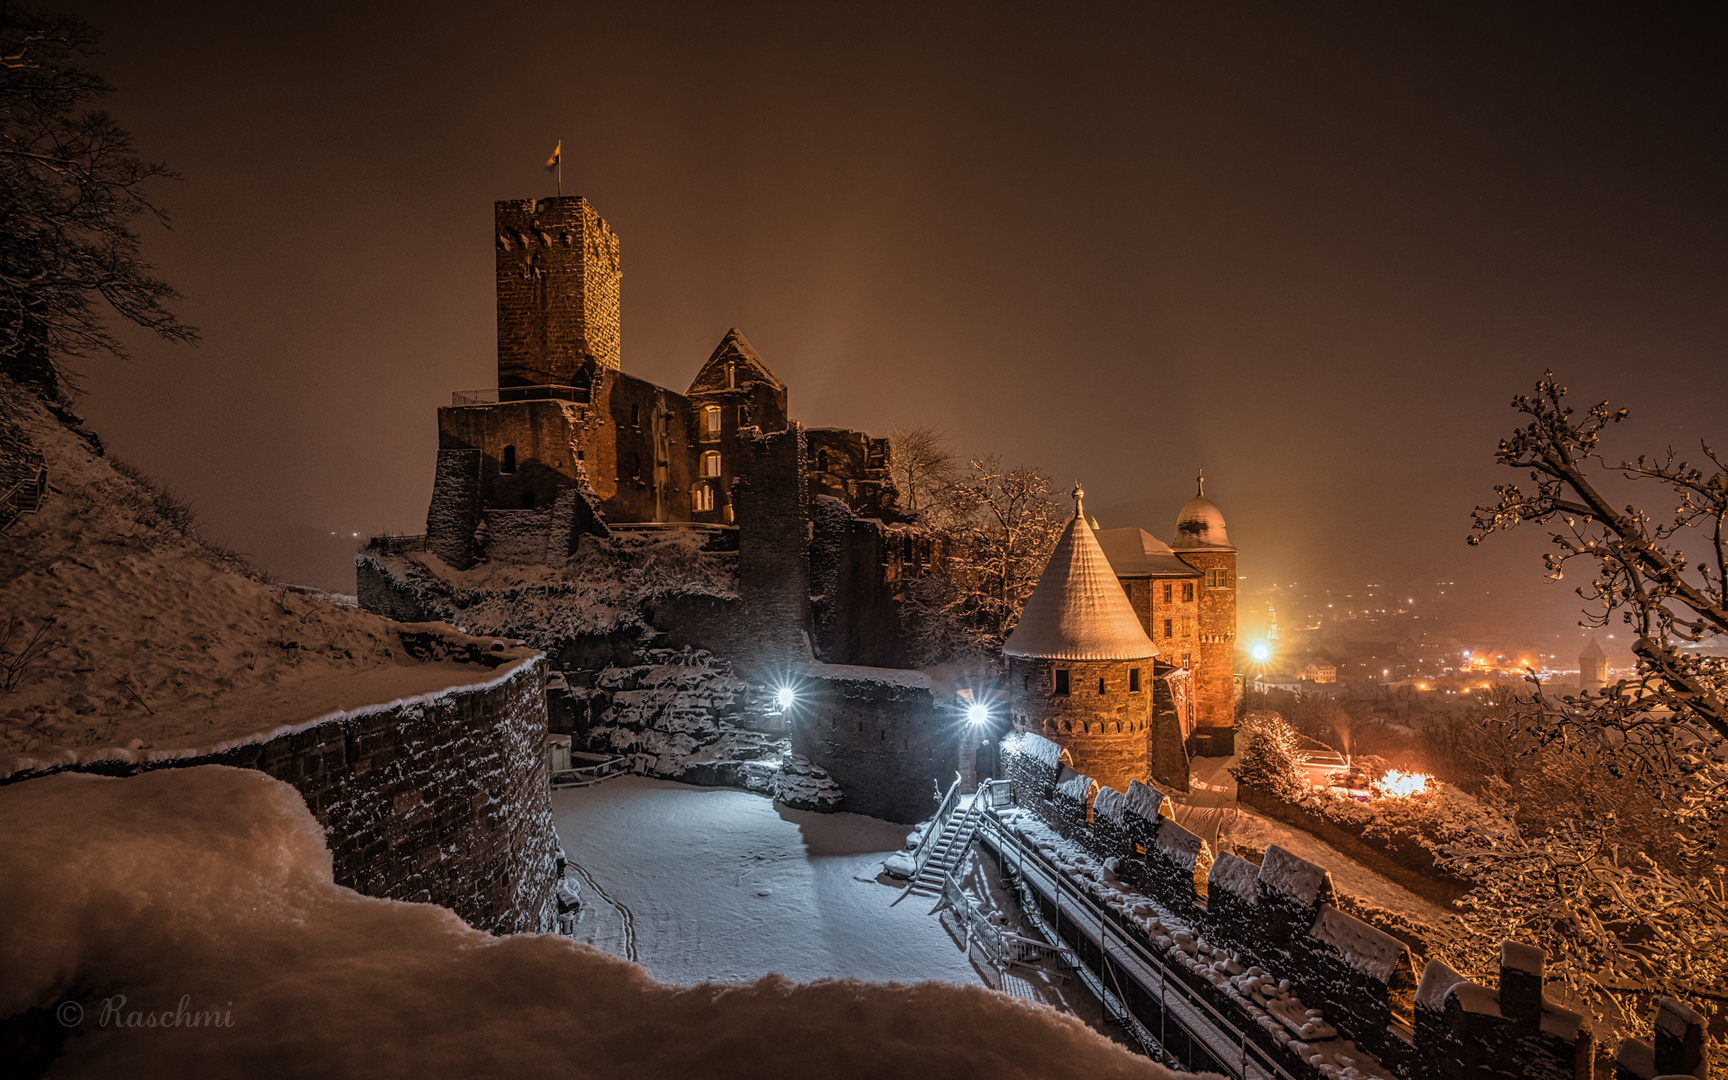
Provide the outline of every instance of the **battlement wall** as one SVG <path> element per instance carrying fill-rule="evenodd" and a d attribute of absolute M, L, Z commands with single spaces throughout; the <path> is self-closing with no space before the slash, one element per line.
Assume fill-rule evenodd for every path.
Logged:
<path fill-rule="evenodd" d="M 1497 988 L 1484 987 L 1431 960 L 1417 984 L 1408 948 L 1395 938 L 1338 910 L 1328 871 L 1273 845 L 1259 867 L 1229 853 L 1213 856 L 1204 841 L 1166 816 L 1166 802 L 1151 789 L 1134 783 L 1126 793 L 1101 786 L 1069 767 L 1066 750 L 1036 734 L 1017 733 L 1002 740 L 1002 763 L 1015 803 L 1098 861 L 1113 859 L 1117 879 L 1167 912 L 1167 923 L 1191 927 L 1170 946 L 1194 954 L 1200 941 L 1229 955 L 1209 954 L 1226 974 L 1257 967 L 1323 1014 L 1324 1024 L 1378 1058 L 1387 1071 L 1410 1080 L 1588 1078 L 1594 1054 L 1590 1027 L 1581 1016 L 1543 995 L 1543 952 L 1512 941 L 1503 944 Z M 1631 1043 L 1620 1064 L 1621 1080 L 1647 1080 L 1666 1073 L 1704 1076 L 1701 1017 L 1677 1001 L 1659 1013 L 1655 1045 Z M 1238 1025 L 1266 1050 L 1283 1056 L 1298 1075 L 1320 1075 L 1292 1046 L 1303 1037 L 1262 1020 L 1272 1012 L 1248 1008 L 1253 998 L 1178 963 L 1170 971 L 1218 1005 L 1240 1014 Z M 1155 954 L 1168 951 L 1150 940 L 1142 941 Z M 1129 923 L 1123 932 L 1148 937 Z"/>

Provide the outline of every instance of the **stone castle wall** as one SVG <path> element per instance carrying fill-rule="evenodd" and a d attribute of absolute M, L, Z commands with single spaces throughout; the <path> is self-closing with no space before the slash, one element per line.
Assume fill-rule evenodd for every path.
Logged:
<path fill-rule="evenodd" d="M 547 931 L 554 926 L 553 890 L 560 871 L 561 851 L 551 819 L 543 661 L 537 654 L 515 658 L 489 682 L 333 715 L 302 728 L 223 750 L 177 758 L 164 754 L 142 761 L 99 761 L 70 769 L 125 776 L 144 770 L 214 764 L 256 769 L 296 787 L 327 834 L 337 883 L 374 897 L 442 904 L 479 929 L 500 933 Z M 0 777 L 0 783 L 22 782 L 66 768 Z M 437 644 L 426 634 L 420 646 Z"/>
<path fill-rule="evenodd" d="M 1226 756 L 1234 752 L 1236 635 L 1237 619 L 1235 582 L 1237 555 L 1233 552 L 1182 550 L 1179 554 L 1182 559 L 1199 570 L 1226 570 L 1231 584 L 1228 588 L 1207 587 L 1202 583 L 1199 595 L 1199 644 L 1194 665 L 1197 708 L 1196 735 L 1210 736 L 1211 746 L 1201 750 L 1214 756 Z"/>
<path fill-rule="evenodd" d="M 1139 785 L 1116 792 L 1069 768 L 1063 748 L 1036 735 L 1019 734 L 1002 741 L 1003 770 L 1015 802 L 1098 860 L 1113 859 L 1117 880 L 1156 903 L 1164 922 L 1188 926 L 1188 939 L 1161 946 L 1138 923 L 1118 918 L 1112 931 L 1140 942 L 1151 954 L 1191 960 L 1166 965 L 1164 977 L 1178 980 L 1225 1015 L 1295 1077 L 1322 1077 L 1293 1039 L 1238 989 L 1202 973 L 1221 962 L 1218 953 L 1194 963 L 1199 941 L 1229 952 L 1228 971 L 1259 967 L 1273 980 L 1286 979 L 1303 1004 L 1321 1010 L 1325 1023 L 1370 1053 L 1394 1076 L 1411 1080 L 1510 1079 L 1581 1080 L 1591 1075 L 1594 1042 L 1586 1018 L 1544 999 L 1542 950 L 1509 942 L 1503 946 L 1497 987 L 1480 985 L 1431 960 L 1417 983 L 1408 951 L 1400 941 L 1338 910 L 1326 869 L 1270 846 L 1260 867 L 1227 853 L 1213 858 L 1205 842 L 1160 813 L 1162 799 Z M 1620 1056 L 1620 1080 L 1648 1080 L 1660 1074 L 1704 1075 L 1702 1018 L 1684 1005 L 1661 999 L 1655 1046 L 1632 1040 Z M 1130 985 L 1123 992 L 1136 1015 L 1155 1015 L 1156 1006 Z"/>
<path fill-rule="evenodd" d="M 1036 659 L 1010 656 L 1009 663 L 1010 714 L 1016 726 L 1033 728 L 1069 752 L 1075 769 L 1123 789 L 1132 780 L 1144 780 L 1148 774 L 1148 742 L 1151 726 L 1154 660 L 1097 662 Z M 1054 671 L 1068 671 L 1068 694 L 1055 693 Z M 1139 691 L 1129 691 L 1130 671 L 1139 670 Z M 1101 679 L 1105 693 L 1098 693 Z"/>
<path fill-rule="evenodd" d="M 790 731 L 793 749 L 829 773 L 845 792 L 844 810 L 898 822 L 915 823 L 928 817 L 937 809 L 937 800 L 959 771 L 960 714 L 937 703 L 927 679 L 915 672 L 805 666 L 795 676 L 800 700 L 791 713 Z"/>
<path fill-rule="evenodd" d="M 500 386 L 571 385 L 582 362 L 590 358 L 613 371 L 621 367 L 619 238 L 584 198 L 573 196 L 547 199 L 504 200 L 495 204 L 498 361 Z"/>

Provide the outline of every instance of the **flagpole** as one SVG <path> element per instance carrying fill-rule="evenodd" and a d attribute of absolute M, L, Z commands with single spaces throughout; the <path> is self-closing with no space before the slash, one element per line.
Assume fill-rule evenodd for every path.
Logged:
<path fill-rule="evenodd" d="M 561 198 L 561 171 L 562 167 L 561 138 L 558 144 L 559 151 L 557 165 L 557 186 L 558 194 Z"/>

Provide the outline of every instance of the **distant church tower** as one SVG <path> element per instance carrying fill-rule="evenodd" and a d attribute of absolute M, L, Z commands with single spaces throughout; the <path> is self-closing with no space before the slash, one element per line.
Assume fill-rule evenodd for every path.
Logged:
<path fill-rule="evenodd" d="M 1197 478 L 1197 494 L 1180 510 L 1170 547 L 1183 561 L 1205 574 L 1199 605 L 1199 648 L 1194 670 L 1197 709 L 1195 739 L 1211 738 L 1210 755 L 1224 756 L 1234 753 L 1236 601 L 1237 550 L 1229 540 L 1221 511 L 1205 497 L 1203 472 Z"/>
<path fill-rule="evenodd" d="M 1151 719 L 1153 663 L 1157 654 L 1082 512 L 1082 489 L 1075 487 L 1076 508 L 1004 648 L 1009 667 L 1011 717 L 1016 727 L 1044 735 L 1069 751 L 1075 769 L 1110 787 L 1125 791 L 1130 780 L 1148 779 L 1148 731 Z"/>
<path fill-rule="evenodd" d="M 1608 660 L 1605 652 L 1597 640 L 1593 637 L 1579 655 L 1580 671 L 1580 689 L 1585 691 L 1602 689 L 1607 682 L 1608 670 Z"/>

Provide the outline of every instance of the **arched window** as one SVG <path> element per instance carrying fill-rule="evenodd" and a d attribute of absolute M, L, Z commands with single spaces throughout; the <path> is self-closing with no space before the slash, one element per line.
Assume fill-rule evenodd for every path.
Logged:
<path fill-rule="evenodd" d="M 517 471 L 516 449 L 514 445 L 507 445 L 503 450 L 500 461 L 499 468 L 500 473 L 509 474 Z"/>
<path fill-rule="evenodd" d="M 828 472 L 828 456 L 826 448 L 818 449 L 815 458 L 815 467 L 817 472 Z"/>
<path fill-rule="evenodd" d="M 704 406 L 701 411 L 700 430 L 703 440 L 711 440 L 719 437 L 722 425 L 721 408 L 717 406 Z"/>
<path fill-rule="evenodd" d="M 715 451 L 708 451 L 701 454 L 700 461 L 699 476 L 706 478 L 718 478 L 721 474 L 721 455 Z"/>
<path fill-rule="evenodd" d="M 710 485 L 699 483 L 692 488 L 692 512 L 703 512 L 712 511 L 714 499 L 713 489 Z"/>

